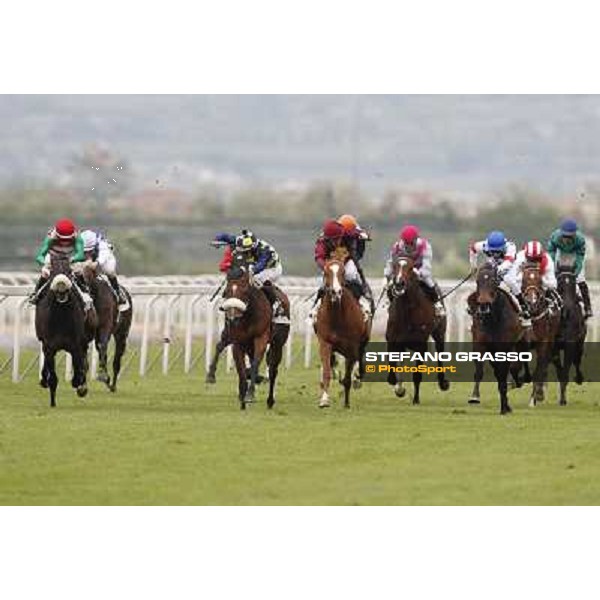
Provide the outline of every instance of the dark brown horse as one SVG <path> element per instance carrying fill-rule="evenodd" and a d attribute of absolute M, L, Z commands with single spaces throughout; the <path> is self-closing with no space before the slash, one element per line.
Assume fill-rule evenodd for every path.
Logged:
<path fill-rule="evenodd" d="M 537 361 L 533 378 L 533 387 L 530 399 L 530 407 L 544 400 L 544 385 L 547 379 L 548 367 L 552 359 L 554 343 L 558 331 L 560 320 L 560 313 L 558 309 L 548 298 L 543 287 L 542 275 L 538 264 L 526 264 L 523 269 L 521 286 L 523 297 L 528 306 L 531 317 L 532 327 L 527 339 L 527 346 L 536 350 Z"/>
<path fill-rule="evenodd" d="M 88 346 L 94 336 L 97 323 L 96 314 L 93 308 L 86 312 L 75 286 L 68 257 L 51 256 L 48 290 L 36 305 L 35 323 L 36 335 L 41 344 L 44 358 L 40 383 L 42 387 L 50 389 L 50 406 L 55 408 L 58 383 L 55 362 L 56 354 L 60 351 L 66 351 L 71 355 L 73 369 L 72 386 L 76 389 L 78 397 L 86 397 L 88 390 L 86 381 L 88 368 L 87 354 Z"/>
<path fill-rule="evenodd" d="M 436 316 L 433 302 L 430 297 L 424 290 L 414 270 L 414 260 L 407 256 L 399 256 L 394 259 L 392 274 L 388 289 L 390 302 L 386 332 L 387 350 L 395 352 L 409 350 L 421 353 L 426 352 L 429 339 L 433 338 L 437 353 L 444 352 L 447 321 L 445 316 Z M 392 371 L 388 377 L 388 383 L 394 386 L 395 395 L 402 398 L 406 392 L 402 380 Z M 420 386 L 423 373 L 415 372 L 412 377 L 414 391 L 412 404 L 420 404 Z M 443 372 L 437 374 L 439 388 L 443 391 L 449 390 L 450 385 Z M 443 365 L 438 361 L 438 367 Z"/>
<path fill-rule="evenodd" d="M 570 377 L 571 366 L 575 367 L 575 383 L 581 385 L 585 379 L 581 370 L 581 363 L 587 331 L 586 323 L 577 293 L 576 277 L 571 265 L 558 265 L 557 281 L 558 292 L 563 302 L 559 330 L 555 340 L 553 361 L 560 381 L 560 390 L 559 405 L 567 405 L 567 399 L 566 392 Z"/>
<path fill-rule="evenodd" d="M 486 262 L 478 269 L 476 277 L 477 290 L 469 299 L 469 303 L 473 312 L 472 334 L 474 351 L 482 353 L 510 352 L 516 351 L 524 333 L 516 307 L 508 296 L 499 286 L 499 281 L 496 266 L 493 262 Z M 500 410 L 501 414 L 512 412 L 508 399 L 508 376 L 510 369 L 518 387 L 520 385 L 518 373 L 520 365 L 510 363 L 506 361 L 491 361 L 497 383 L 500 400 Z M 475 382 L 470 401 L 479 401 L 480 395 L 479 388 L 483 373 L 483 362 L 475 361 Z"/>
<path fill-rule="evenodd" d="M 83 268 L 83 276 L 90 290 L 98 318 L 98 325 L 96 329 L 95 344 L 99 360 L 97 380 L 106 384 L 111 392 L 116 392 L 118 379 L 121 367 L 121 362 L 127 346 L 127 341 L 131 327 L 133 316 L 133 305 L 131 296 L 124 286 L 120 285 L 129 303 L 129 308 L 125 311 L 119 312 L 118 305 L 118 300 L 109 281 L 97 272 L 97 263 L 86 263 Z M 115 339 L 115 347 L 113 361 L 113 373 L 111 378 L 108 372 L 108 348 L 111 337 Z"/>
<path fill-rule="evenodd" d="M 329 388 L 332 376 L 333 353 L 336 352 L 345 357 L 345 374 L 342 380 L 344 391 L 344 407 L 350 408 L 350 389 L 352 385 L 352 372 L 355 365 L 359 364 L 358 383 L 364 374 L 364 350 L 369 340 L 371 327 L 371 321 L 366 322 L 358 301 L 352 292 L 345 284 L 345 258 L 343 248 L 324 264 L 324 286 L 325 292 L 318 311 L 314 327 L 318 339 L 322 366 L 320 408 L 330 407 Z"/>
<path fill-rule="evenodd" d="M 233 346 L 233 354 L 239 381 L 239 395 L 240 407 L 243 411 L 247 404 L 253 402 L 260 363 L 266 351 L 269 371 L 269 392 L 267 400 L 267 408 L 272 408 L 275 403 L 274 390 L 284 346 L 289 334 L 290 323 L 273 323 L 271 306 L 263 291 L 252 284 L 248 270 L 242 265 L 234 265 L 227 274 L 227 283 L 221 308 L 225 313 L 225 324 L 227 335 Z M 289 301 L 282 292 L 285 313 L 289 318 Z M 245 361 L 247 355 L 250 360 L 250 375 L 248 383 Z"/>

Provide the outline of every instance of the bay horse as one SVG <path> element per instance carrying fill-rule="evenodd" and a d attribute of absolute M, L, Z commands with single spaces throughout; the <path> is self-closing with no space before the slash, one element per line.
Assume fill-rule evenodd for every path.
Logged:
<path fill-rule="evenodd" d="M 562 299 L 563 303 L 559 328 L 555 341 L 553 360 L 560 383 L 560 390 L 559 405 L 567 405 L 566 390 L 569 382 L 571 366 L 575 367 L 575 383 L 581 385 L 585 379 L 581 370 L 581 363 L 587 331 L 586 323 L 577 293 L 576 277 L 572 265 L 558 265 L 557 274 L 558 292 Z"/>
<path fill-rule="evenodd" d="M 73 371 L 72 386 L 80 397 L 85 397 L 88 391 L 86 378 L 88 369 L 87 352 L 89 343 L 93 340 L 97 323 L 95 309 L 85 311 L 73 280 L 69 257 L 51 255 L 50 261 L 50 274 L 48 280 L 48 290 L 37 302 L 35 314 L 35 327 L 37 339 L 42 343 L 43 362 L 40 385 L 50 391 L 50 407 L 56 407 L 56 392 L 58 384 L 55 361 L 56 354 L 60 351 L 68 352 L 72 358 Z"/>
<path fill-rule="evenodd" d="M 233 355 L 238 376 L 238 394 L 241 410 L 245 410 L 248 403 L 254 402 L 255 391 L 260 363 L 266 352 L 269 375 L 269 389 L 266 406 L 271 410 L 275 403 L 274 391 L 279 367 L 283 353 L 283 348 L 289 335 L 289 301 L 286 295 L 279 290 L 279 296 L 287 318 L 287 323 L 274 323 L 271 306 L 264 292 L 253 284 L 248 269 L 241 264 L 235 264 L 228 270 L 226 287 L 223 296 L 224 300 L 220 308 L 225 314 L 226 335 L 233 345 Z M 247 355 L 250 360 L 250 376 L 248 381 L 245 360 Z"/>
<path fill-rule="evenodd" d="M 507 352 L 516 350 L 519 342 L 523 339 L 524 332 L 517 309 L 507 294 L 499 286 L 499 279 L 496 265 L 491 261 L 487 261 L 478 270 L 476 276 L 476 291 L 469 298 L 469 303 L 473 309 L 472 335 L 474 351 L 484 353 Z M 492 361 L 492 366 L 497 383 L 500 400 L 500 414 L 506 414 L 512 412 L 508 399 L 508 375 L 511 370 L 517 387 L 521 385 L 518 374 L 520 365 L 510 363 L 506 361 Z M 479 402 L 480 395 L 479 388 L 483 373 L 483 361 L 475 361 L 475 382 L 470 402 Z"/>
<path fill-rule="evenodd" d="M 350 391 L 352 384 L 352 374 L 354 367 L 358 362 L 357 387 L 364 374 L 364 351 L 369 340 L 371 328 L 371 320 L 365 321 L 364 315 L 359 303 L 352 291 L 345 284 L 345 262 L 347 255 L 346 249 L 340 248 L 334 252 L 333 257 L 326 261 L 323 269 L 324 287 L 325 292 L 317 313 L 314 328 L 319 344 L 322 372 L 320 385 L 321 393 L 319 408 L 330 407 L 329 388 L 332 377 L 332 368 L 334 353 L 340 353 L 345 359 L 345 374 L 342 380 L 344 391 L 344 408 L 350 408 Z"/>
<path fill-rule="evenodd" d="M 129 309 L 120 312 L 117 298 L 109 281 L 102 274 L 98 274 L 96 262 L 86 262 L 83 267 L 82 273 L 93 298 L 98 320 L 95 337 L 95 344 L 98 355 L 98 369 L 97 380 L 105 384 L 112 393 L 116 392 L 118 379 L 121 368 L 122 358 L 125 352 L 133 318 L 133 302 L 129 292 L 122 284 L 121 287 L 129 303 Z M 111 377 L 108 372 L 108 348 L 111 338 L 115 340 L 115 347 L 112 368 L 113 372 Z"/>
<path fill-rule="evenodd" d="M 447 323 L 446 316 L 436 316 L 433 301 L 425 291 L 415 272 L 414 260 L 409 256 L 396 256 L 392 265 L 392 276 L 387 290 L 390 301 L 386 331 L 387 350 L 397 352 L 412 350 L 421 353 L 426 352 L 429 339 L 433 338 L 437 353 L 444 352 Z M 397 397 L 403 397 L 406 393 L 402 380 L 393 371 L 388 374 L 388 383 L 393 386 Z M 420 403 L 420 385 L 422 381 L 422 373 L 416 371 L 413 375 L 413 397 L 412 402 L 415 406 Z M 446 392 L 451 385 L 443 372 L 438 372 L 437 376 L 439 389 Z M 438 361 L 438 367 L 443 365 Z"/>
<path fill-rule="evenodd" d="M 526 263 L 523 268 L 521 290 L 531 316 L 532 327 L 527 340 L 527 346 L 536 350 L 536 365 L 533 377 L 533 387 L 530 399 L 530 407 L 544 400 L 544 385 L 547 379 L 548 366 L 552 361 L 553 351 L 555 339 L 558 332 L 560 321 L 560 312 L 548 298 L 543 287 L 542 275 L 538 264 Z M 528 370 L 527 363 L 525 363 L 527 374 Z"/>

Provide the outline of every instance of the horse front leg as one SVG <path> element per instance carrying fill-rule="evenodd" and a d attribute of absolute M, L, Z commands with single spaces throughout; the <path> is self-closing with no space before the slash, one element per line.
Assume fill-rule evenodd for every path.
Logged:
<path fill-rule="evenodd" d="M 413 373 L 413 394 L 412 405 L 420 405 L 420 385 L 422 381 L 422 372 L 417 371 Z M 416 365 L 417 368 L 424 363 L 420 362 L 417 362 Z"/>
<path fill-rule="evenodd" d="M 348 409 L 350 408 L 350 392 L 352 385 L 352 373 L 357 359 L 348 357 L 345 360 L 345 374 L 343 379 L 344 397 L 344 407 Z"/>
<path fill-rule="evenodd" d="M 483 378 L 483 372 L 484 366 L 481 361 L 476 361 L 475 363 L 474 382 L 474 386 L 470 397 L 468 401 L 471 404 L 480 404 L 480 384 Z"/>
<path fill-rule="evenodd" d="M 88 392 L 87 383 L 86 381 L 87 367 L 86 353 L 82 351 L 76 351 L 72 353 L 73 371 L 72 387 L 76 389 L 78 397 L 82 398 L 86 396 Z"/>
<path fill-rule="evenodd" d="M 584 381 L 584 376 L 581 370 L 581 363 L 583 355 L 584 347 L 584 340 L 576 343 L 576 346 L 574 352 L 573 362 L 575 369 L 575 378 L 574 380 L 577 385 L 581 385 Z"/>
<path fill-rule="evenodd" d="M 330 400 L 328 392 L 332 376 L 332 368 L 331 364 L 332 352 L 332 345 L 319 338 L 319 347 L 322 369 L 320 387 L 322 393 L 319 402 L 319 408 L 325 408 L 330 406 Z"/>
<path fill-rule="evenodd" d="M 267 355 L 269 374 L 269 394 L 267 400 L 267 406 L 270 410 L 275 404 L 274 390 L 279 367 L 283 354 L 283 348 L 288 338 L 290 326 L 286 324 L 276 324 Z"/>
<path fill-rule="evenodd" d="M 248 385 L 246 376 L 245 353 L 240 344 L 233 344 L 233 357 L 238 377 L 238 396 L 241 410 L 246 410 L 246 405 L 245 401 Z"/>
<path fill-rule="evenodd" d="M 97 353 L 98 351 L 98 368 L 97 381 L 101 382 L 109 386 L 110 382 L 110 378 L 108 372 L 108 368 L 107 364 L 108 360 L 108 346 L 110 338 L 110 332 L 102 331 L 97 334 L 95 342 Z"/>
<path fill-rule="evenodd" d="M 50 394 L 50 405 L 52 408 L 56 407 L 56 393 L 58 385 L 58 377 L 56 372 L 55 359 L 55 354 L 54 350 L 44 349 L 44 361 L 43 372 L 45 376 L 44 380 L 46 385 L 42 387 L 48 387 Z"/>
<path fill-rule="evenodd" d="M 254 402 L 255 396 L 255 389 L 258 377 L 259 368 L 267 347 L 269 339 L 269 335 L 267 331 L 264 335 L 254 340 L 253 349 L 253 355 L 251 363 L 250 376 L 250 384 L 247 391 L 245 402 L 250 403 Z"/>
<path fill-rule="evenodd" d="M 119 333 L 115 335 L 115 352 L 113 360 L 113 373 L 111 382 L 109 384 L 109 390 L 113 393 L 115 393 L 117 389 L 117 384 L 121 368 L 121 361 L 127 347 L 127 332 L 123 333 Z"/>
<path fill-rule="evenodd" d="M 500 399 L 500 414 L 504 415 L 513 412 L 508 401 L 508 378 L 509 368 L 507 363 L 503 362 L 493 362 L 494 373 L 497 380 L 498 391 Z"/>
<path fill-rule="evenodd" d="M 438 354 L 444 352 L 445 346 L 445 326 L 444 329 L 437 329 L 433 334 L 435 349 Z M 445 371 L 444 373 L 443 371 L 437 374 L 438 386 L 441 391 L 447 391 L 450 387 L 450 383 L 446 377 Z M 443 368 L 445 364 L 439 360 L 437 362 L 438 367 Z"/>
<path fill-rule="evenodd" d="M 544 387 L 547 377 L 548 368 L 552 346 L 552 342 L 539 342 L 537 349 L 537 360 L 533 380 L 533 387 L 529 405 L 533 407 L 538 403 L 544 401 Z M 527 362 L 523 363 L 527 366 Z"/>

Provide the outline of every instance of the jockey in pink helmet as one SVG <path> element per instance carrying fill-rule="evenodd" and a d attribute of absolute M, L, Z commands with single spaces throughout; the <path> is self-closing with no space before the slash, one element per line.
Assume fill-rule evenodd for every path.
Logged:
<path fill-rule="evenodd" d="M 413 259 L 415 267 L 415 272 L 420 280 L 433 303 L 437 316 L 445 316 L 445 311 L 441 291 L 438 285 L 434 280 L 432 276 L 432 261 L 433 255 L 431 243 L 425 238 L 421 236 L 418 226 L 408 224 L 403 227 L 400 232 L 397 240 L 392 247 L 384 271 L 384 275 L 388 283 L 392 275 L 393 265 L 394 259 L 400 256 L 408 256 Z"/>

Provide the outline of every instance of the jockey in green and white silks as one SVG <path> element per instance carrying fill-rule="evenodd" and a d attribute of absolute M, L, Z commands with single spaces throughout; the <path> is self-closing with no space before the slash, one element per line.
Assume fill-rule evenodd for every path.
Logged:
<path fill-rule="evenodd" d="M 577 224 L 574 219 L 568 218 L 561 223 L 560 227 L 551 234 L 548 244 L 548 252 L 557 266 L 566 263 L 572 264 L 584 305 L 585 319 L 589 318 L 593 316 L 589 289 L 585 277 L 585 266 L 586 244 L 584 235 L 580 232 Z"/>
<path fill-rule="evenodd" d="M 82 237 L 70 219 L 60 219 L 48 233 L 38 250 L 35 257 L 36 262 L 41 268 L 41 273 L 34 292 L 30 295 L 29 302 L 36 305 L 47 286 L 50 274 L 51 256 L 64 256 L 69 258 L 72 264 L 82 263 L 85 259 L 84 246 Z M 86 310 L 92 307 L 92 301 L 82 278 L 77 278 L 77 281 L 73 281 L 76 290 L 80 296 Z"/>
<path fill-rule="evenodd" d="M 110 284 L 118 303 L 118 308 L 119 312 L 123 312 L 129 309 L 130 305 L 126 295 L 118 282 L 117 273 L 117 261 L 113 249 L 113 245 L 100 233 L 89 229 L 82 232 L 81 236 L 84 244 L 84 251 L 86 260 L 90 260 L 97 265 L 98 273 L 105 276 Z"/>

